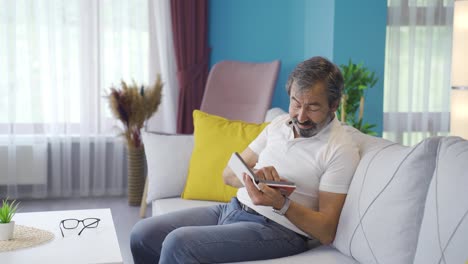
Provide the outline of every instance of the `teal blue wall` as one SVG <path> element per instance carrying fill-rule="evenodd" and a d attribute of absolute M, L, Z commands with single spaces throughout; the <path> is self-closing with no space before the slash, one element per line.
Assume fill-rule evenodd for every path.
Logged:
<path fill-rule="evenodd" d="M 385 51 L 386 28 L 387 8 L 387 1 L 365 0 L 356 1 L 342 0 L 335 0 L 335 8 L 333 57 L 333 61 L 338 64 L 346 64 L 350 58 L 356 63 L 362 62 L 371 70 L 375 71 L 379 80 L 375 86 L 367 91 L 365 98 L 365 102 L 364 121 L 373 124 L 377 124 L 376 132 L 381 136 L 383 121 L 383 89 L 384 73 Z"/>
<path fill-rule="evenodd" d="M 357 62 L 362 61 L 370 68 L 377 72 L 380 80 L 378 84 L 368 92 L 366 98 L 365 121 L 377 124 L 380 135 L 382 128 L 383 94 L 383 70 L 385 50 L 386 0 L 363 0 L 359 1 L 339 0 L 210 0 L 209 9 L 209 42 L 211 49 L 211 65 L 222 60 L 236 60 L 254 62 L 262 62 L 280 59 L 282 64 L 272 102 L 272 106 L 288 109 L 289 100 L 285 90 L 285 85 L 288 75 L 298 63 L 310 57 L 320 55 L 328 58 L 339 64 L 346 63 L 350 57 Z"/>
<path fill-rule="evenodd" d="M 209 42 L 211 49 L 211 65 L 222 60 L 236 60 L 254 62 L 265 62 L 277 59 L 281 60 L 281 67 L 276 88 L 273 97 L 272 106 L 288 109 L 289 100 L 284 87 L 289 74 L 295 66 L 306 58 L 316 55 L 321 55 L 331 58 L 333 50 L 333 1 L 283 0 L 211 0 L 209 8 Z"/>

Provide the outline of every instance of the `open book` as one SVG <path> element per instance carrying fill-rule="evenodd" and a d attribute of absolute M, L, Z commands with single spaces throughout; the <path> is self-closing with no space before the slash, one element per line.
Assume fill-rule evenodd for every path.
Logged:
<path fill-rule="evenodd" d="M 274 181 L 259 179 L 254 173 L 247 165 L 240 155 L 236 152 L 234 152 L 229 160 L 228 165 L 234 172 L 241 182 L 245 185 L 243 179 L 243 172 L 250 176 L 257 189 L 260 189 L 258 185 L 260 183 L 264 183 L 270 187 L 274 188 L 278 188 L 287 191 L 287 193 L 291 193 L 295 188 L 296 190 L 296 186 L 293 182 L 283 181 Z"/>

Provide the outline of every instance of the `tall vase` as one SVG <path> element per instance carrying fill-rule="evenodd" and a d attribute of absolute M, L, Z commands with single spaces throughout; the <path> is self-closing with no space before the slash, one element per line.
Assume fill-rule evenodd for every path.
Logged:
<path fill-rule="evenodd" d="M 132 147 L 128 147 L 127 155 L 128 159 L 128 203 L 132 206 L 136 206 L 140 205 L 142 197 L 144 187 L 145 179 L 144 175 L 145 171 L 145 158 L 144 147 L 142 146 L 138 148 Z"/>

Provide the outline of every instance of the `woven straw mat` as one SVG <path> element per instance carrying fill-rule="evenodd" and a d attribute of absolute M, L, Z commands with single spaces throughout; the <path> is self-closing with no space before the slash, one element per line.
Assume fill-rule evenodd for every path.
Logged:
<path fill-rule="evenodd" d="M 10 251 L 19 249 L 24 248 L 36 246 L 48 242 L 54 238 L 54 234 L 48 231 L 26 226 L 19 225 L 15 225 L 14 230 L 13 239 L 4 241 L 0 241 L 0 252 Z"/>

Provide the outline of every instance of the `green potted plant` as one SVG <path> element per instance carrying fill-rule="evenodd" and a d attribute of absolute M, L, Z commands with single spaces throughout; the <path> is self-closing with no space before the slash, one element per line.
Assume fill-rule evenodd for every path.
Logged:
<path fill-rule="evenodd" d="M 13 202 L 8 202 L 8 200 L 3 200 L 2 205 L 2 207 L 0 207 L 0 241 L 5 240 L 9 240 L 13 238 L 14 224 L 16 223 L 13 221 L 11 221 L 13 217 L 16 213 L 18 204 L 15 199 Z"/>
<path fill-rule="evenodd" d="M 374 72 L 370 70 L 361 63 L 357 64 L 353 63 L 350 59 L 347 65 L 340 65 L 344 80 L 344 90 L 340 106 L 337 111 L 337 116 L 342 122 L 354 127 L 364 133 L 371 135 L 377 135 L 372 129 L 377 125 L 363 122 L 364 104 L 365 101 L 364 94 L 367 89 L 374 87 L 378 80 Z"/>

